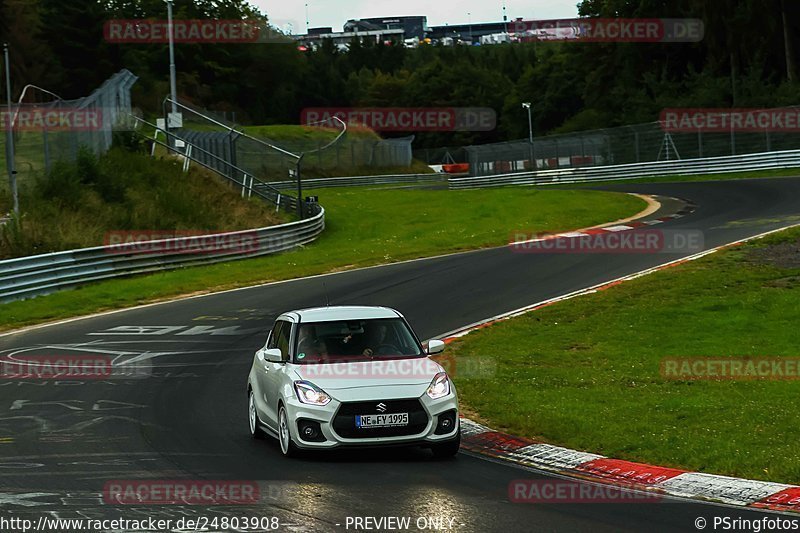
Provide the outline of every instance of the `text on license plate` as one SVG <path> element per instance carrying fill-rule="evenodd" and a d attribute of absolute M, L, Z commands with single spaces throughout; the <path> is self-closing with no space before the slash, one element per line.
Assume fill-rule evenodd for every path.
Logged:
<path fill-rule="evenodd" d="M 356 428 L 371 428 L 388 427 L 407 426 L 409 422 L 409 413 L 392 413 L 393 414 L 357 415 L 355 418 Z"/>

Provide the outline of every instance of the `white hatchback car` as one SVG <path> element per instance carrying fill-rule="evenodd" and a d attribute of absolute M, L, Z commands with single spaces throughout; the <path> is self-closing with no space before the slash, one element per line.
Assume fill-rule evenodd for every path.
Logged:
<path fill-rule="evenodd" d="M 288 312 L 279 316 L 263 347 L 256 352 L 247 383 L 249 426 L 251 435 L 258 439 L 268 433 L 277 437 L 283 454 L 289 456 L 301 449 L 328 449 L 350 446 L 418 445 L 431 448 L 436 457 L 454 456 L 460 448 L 460 426 L 456 389 L 443 367 L 427 356 L 444 351 L 444 342 L 432 339 L 425 350 L 402 315 L 395 310 L 379 307 L 327 307 Z"/>

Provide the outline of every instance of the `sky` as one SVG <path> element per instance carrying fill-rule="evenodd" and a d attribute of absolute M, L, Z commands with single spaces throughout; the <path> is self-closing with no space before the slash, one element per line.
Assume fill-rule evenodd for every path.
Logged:
<path fill-rule="evenodd" d="M 427 16 L 429 25 L 459 24 L 471 22 L 501 22 L 503 14 L 503 0 L 307 0 L 310 27 L 333 27 L 334 31 L 342 31 L 343 24 L 349 19 L 419 15 Z M 509 20 L 521 17 L 527 20 L 539 20 L 576 17 L 578 0 L 505 0 Z M 286 31 L 288 23 L 292 25 L 294 33 L 305 33 L 306 0 L 249 0 L 252 4 L 268 15 L 274 25 Z"/>

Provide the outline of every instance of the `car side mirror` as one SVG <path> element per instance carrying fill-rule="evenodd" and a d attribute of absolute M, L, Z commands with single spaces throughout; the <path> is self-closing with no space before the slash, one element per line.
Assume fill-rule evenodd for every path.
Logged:
<path fill-rule="evenodd" d="M 275 363 L 279 363 L 283 361 L 283 355 L 280 349 L 266 349 L 262 352 L 265 360 L 269 362 Z"/>
<path fill-rule="evenodd" d="M 430 355 L 438 354 L 443 352 L 446 346 L 444 342 L 440 340 L 429 340 L 427 352 Z"/>

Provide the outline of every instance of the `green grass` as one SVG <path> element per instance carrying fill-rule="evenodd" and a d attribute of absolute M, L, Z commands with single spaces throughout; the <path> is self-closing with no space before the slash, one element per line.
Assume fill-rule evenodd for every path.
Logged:
<path fill-rule="evenodd" d="M 258 137 L 265 137 L 277 141 L 320 141 L 324 143 L 330 142 L 339 134 L 340 130 L 333 128 L 326 128 L 296 125 L 269 125 L 265 126 L 246 126 L 242 128 L 248 134 Z M 364 139 L 379 140 L 380 138 L 374 131 L 364 128 L 349 128 L 347 133 L 350 137 L 358 139 Z"/>
<path fill-rule="evenodd" d="M 660 362 L 666 357 L 798 356 L 798 326 L 800 319 L 800 268 L 779 268 L 769 261 L 755 260 L 754 254 L 780 242 L 800 243 L 800 229 L 792 231 L 620 285 L 605 291 L 574 299 L 474 332 L 452 345 L 451 353 L 463 369 L 496 363 L 496 371 L 483 379 L 467 376 L 455 377 L 462 402 L 492 427 L 555 444 L 629 460 L 719 474 L 790 483 L 800 483 L 800 413 L 796 408 L 798 384 L 791 381 L 667 381 L 660 376 Z"/>
<path fill-rule="evenodd" d="M 329 189 L 316 192 L 327 211 L 327 229 L 319 240 L 302 250 L 268 257 L 162 273 L 138 278 L 108 281 L 45 297 L 0 306 L 0 330 L 104 310 L 128 307 L 136 304 L 183 295 L 255 284 L 477 248 L 504 245 L 517 230 L 536 232 L 568 230 L 612 221 L 635 214 L 645 208 L 645 202 L 637 197 L 617 193 L 523 189 L 506 189 L 471 191 L 449 191 Z"/>
<path fill-rule="evenodd" d="M 57 163 L 49 174 L 37 176 L 34 183 L 21 189 L 20 200 L 22 217 L 12 230 L 6 228 L 0 229 L 0 259 L 103 245 L 108 232 L 135 230 L 193 231 L 208 233 L 248 229 L 273 225 L 286 221 L 288 217 L 276 215 L 274 211 L 258 199 L 243 200 L 238 191 L 212 173 L 196 167 L 184 174 L 178 161 L 155 159 L 118 148 L 99 158 L 83 150 L 75 164 Z"/>

